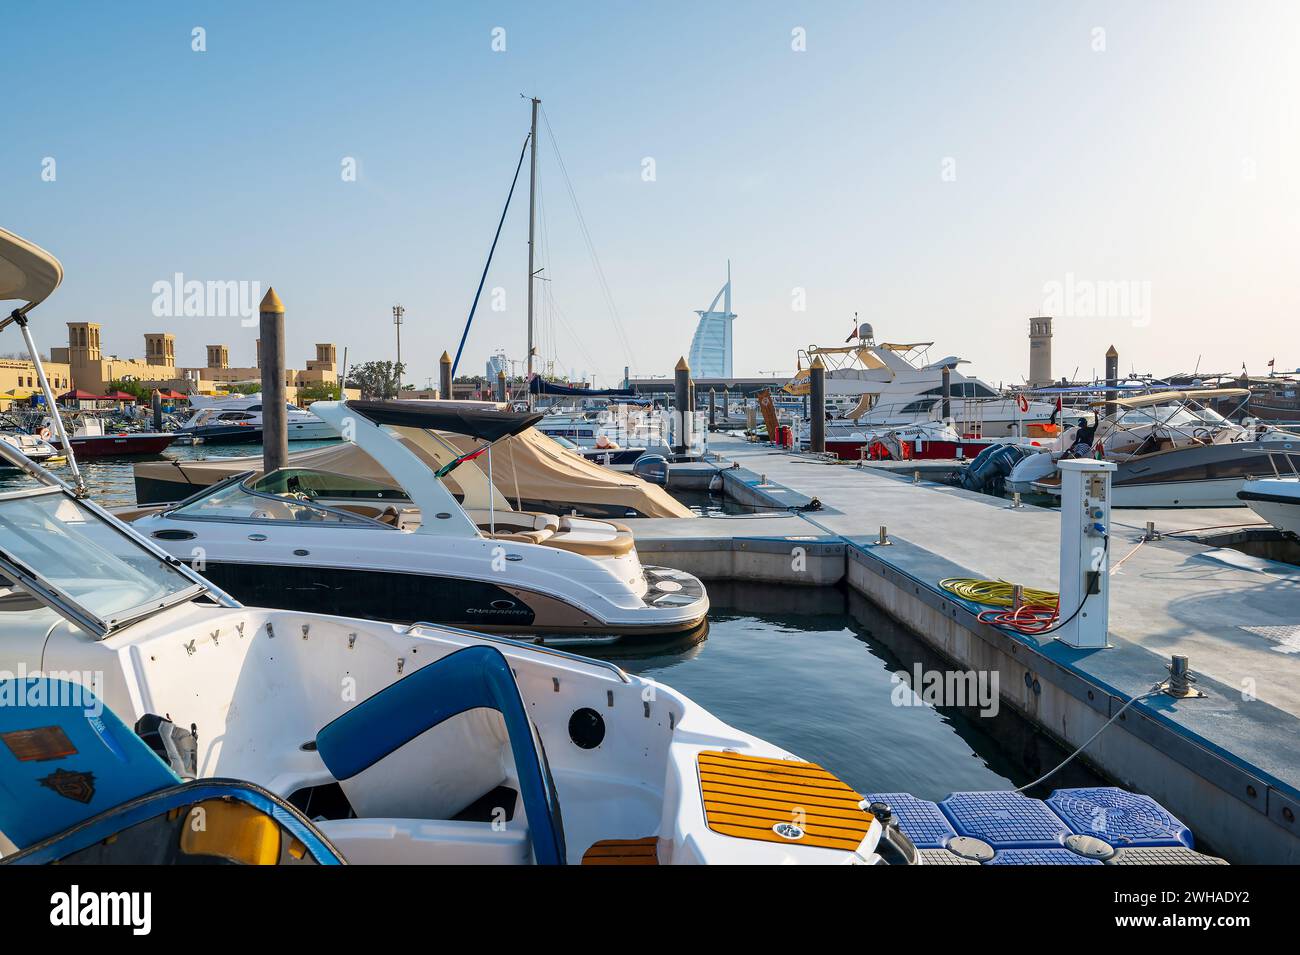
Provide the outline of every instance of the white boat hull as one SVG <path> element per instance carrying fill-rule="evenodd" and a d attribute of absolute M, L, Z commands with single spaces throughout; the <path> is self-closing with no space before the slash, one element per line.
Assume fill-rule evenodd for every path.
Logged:
<path fill-rule="evenodd" d="M 1219 480 L 1176 482 L 1159 482 L 1148 484 L 1125 484 L 1112 487 L 1112 507 L 1125 508 L 1243 507 L 1246 503 L 1236 497 L 1244 482 L 1240 477 Z M 1060 484 L 1046 484 L 1042 482 L 1030 482 L 1030 490 L 1060 496 Z"/>
<path fill-rule="evenodd" d="M 1300 479 L 1275 478 L 1246 481 L 1241 490 L 1241 500 L 1262 518 L 1280 530 L 1293 536 L 1300 537 Z"/>

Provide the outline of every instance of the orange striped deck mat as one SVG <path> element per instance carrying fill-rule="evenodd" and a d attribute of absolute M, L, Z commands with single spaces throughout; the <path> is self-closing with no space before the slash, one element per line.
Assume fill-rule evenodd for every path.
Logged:
<path fill-rule="evenodd" d="M 604 840 L 596 842 L 584 854 L 581 865 L 658 865 L 656 850 L 658 837 L 652 836 L 635 840 Z"/>
<path fill-rule="evenodd" d="M 857 806 L 863 797 L 818 764 L 704 750 L 697 758 L 707 824 L 712 831 L 732 837 L 852 851 L 858 848 L 874 817 Z"/>

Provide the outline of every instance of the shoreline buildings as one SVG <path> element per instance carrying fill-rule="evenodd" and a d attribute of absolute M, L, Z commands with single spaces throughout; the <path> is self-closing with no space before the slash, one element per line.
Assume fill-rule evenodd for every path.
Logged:
<path fill-rule="evenodd" d="M 52 387 L 62 391 L 69 387 L 96 394 L 104 394 L 114 381 L 136 381 L 147 387 L 193 394 L 211 394 L 230 384 L 243 383 L 259 384 L 261 376 L 260 345 L 258 341 L 256 365 L 231 367 L 229 347 L 225 344 L 207 345 L 207 364 L 203 367 L 178 366 L 175 357 L 175 335 L 165 332 L 145 333 L 145 358 L 123 358 L 103 353 L 100 324 L 91 322 L 68 322 L 68 346 L 51 348 L 49 372 Z M 294 400 L 299 390 L 317 385 L 336 385 L 338 381 L 336 346 L 332 343 L 317 343 L 315 359 L 308 359 L 303 369 L 285 368 L 287 398 Z M 0 392 L 7 381 L 5 364 L 0 364 Z M 15 369 L 21 380 L 27 377 L 22 369 Z M 55 384 L 57 378 L 63 378 L 64 385 Z"/>

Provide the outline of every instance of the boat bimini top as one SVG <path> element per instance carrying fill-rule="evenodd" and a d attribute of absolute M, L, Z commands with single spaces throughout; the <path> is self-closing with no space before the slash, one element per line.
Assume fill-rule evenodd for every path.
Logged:
<path fill-rule="evenodd" d="M 1171 390 L 1109 400 L 1099 400 L 1093 403 L 1098 405 L 1113 404 L 1121 408 L 1138 408 L 1159 405 L 1181 403 L 1206 399 L 1217 399 L 1235 397 L 1245 397 L 1250 395 L 1250 390 L 1243 388 L 1213 388 L 1209 389 Z"/>
<path fill-rule="evenodd" d="M 61 283 L 64 273 L 60 262 L 49 252 L 5 230 L 0 228 L 0 300 L 19 300 L 34 306 L 45 300 Z"/>

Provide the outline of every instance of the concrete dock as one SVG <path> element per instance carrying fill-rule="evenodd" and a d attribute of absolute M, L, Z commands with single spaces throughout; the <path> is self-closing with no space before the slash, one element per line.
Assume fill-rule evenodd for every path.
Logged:
<path fill-rule="evenodd" d="M 945 576 L 998 579 L 1056 591 L 1060 511 L 1009 502 L 884 470 L 837 463 L 714 434 L 709 446 L 732 499 L 764 510 L 749 514 L 678 520 L 630 521 L 645 561 L 679 567 L 704 577 L 818 585 L 844 581 L 907 626 L 961 669 L 998 670 L 1002 700 L 1071 749 L 1083 743 L 1127 702 L 1165 678 L 1171 653 L 1186 655 L 1205 697 L 1180 700 L 1161 695 L 1133 705 L 1087 749 L 1083 757 L 1121 784 L 1148 793 L 1181 817 L 1219 854 L 1233 861 L 1300 863 L 1300 568 L 1200 542 L 1216 534 L 1247 534 L 1262 524 L 1248 508 L 1113 511 L 1110 556 L 1110 649 L 1078 651 L 1051 638 L 1015 634 L 977 621 L 979 607 L 937 587 Z M 1149 520 L 1162 537 L 1142 541 Z M 888 546 L 876 543 L 880 525 L 888 526 Z"/>

